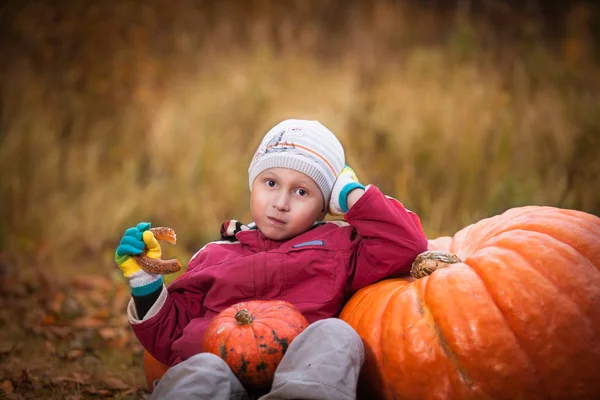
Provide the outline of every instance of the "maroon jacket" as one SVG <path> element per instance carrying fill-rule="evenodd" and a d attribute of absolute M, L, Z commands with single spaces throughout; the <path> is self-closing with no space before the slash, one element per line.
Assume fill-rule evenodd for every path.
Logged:
<path fill-rule="evenodd" d="M 157 359 L 168 365 L 174 365 L 202 351 L 201 346 L 204 331 L 214 316 L 227 307 L 239 302 L 257 299 L 274 299 L 287 301 L 295 305 L 311 323 L 321 319 L 337 316 L 347 299 L 359 289 L 382 279 L 407 272 L 416 256 L 427 249 L 427 242 L 418 217 L 403 207 L 401 203 L 382 194 L 377 187 L 370 185 L 364 194 L 344 216 L 349 224 L 330 222 L 321 224 L 298 236 L 286 241 L 274 241 L 267 238 L 256 228 L 235 233 L 235 242 L 224 241 L 209 243 L 191 259 L 186 271 L 166 288 L 143 320 L 139 320 L 132 300 L 128 308 L 129 319 L 139 342 Z"/>

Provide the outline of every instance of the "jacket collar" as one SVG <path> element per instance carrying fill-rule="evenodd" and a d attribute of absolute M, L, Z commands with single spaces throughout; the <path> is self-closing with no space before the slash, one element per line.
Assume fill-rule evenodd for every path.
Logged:
<path fill-rule="evenodd" d="M 238 241 L 247 246 L 254 251 L 265 251 L 277 249 L 287 241 L 278 241 L 272 240 L 263 235 L 262 233 L 253 222 L 246 225 L 236 220 L 228 220 L 223 223 L 221 229 L 221 240 Z"/>
<path fill-rule="evenodd" d="M 267 238 L 257 227 L 255 223 L 253 222 L 246 225 L 236 220 L 228 220 L 223 223 L 221 229 L 221 240 L 237 241 L 249 247 L 253 251 L 257 252 L 264 251 L 268 251 L 277 249 L 282 245 L 293 239 L 278 241 Z M 316 221 L 311 228 L 312 229 L 323 224 L 323 223 Z"/>

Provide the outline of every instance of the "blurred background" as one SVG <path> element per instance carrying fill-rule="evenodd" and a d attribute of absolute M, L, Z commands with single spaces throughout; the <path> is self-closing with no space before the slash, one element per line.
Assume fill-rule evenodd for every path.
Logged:
<path fill-rule="evenodd" d="M 595 46 L 600 30 L 600 13 L 594 2 L 496 1 L 345 1 L 341 0 L 103 1 L 12 1 L 1 9 L 0 114 L 0 248 L 6 265 L 60 265 L 88 259 L 97 267 L 111 262 L 114 248 L 125 228 L 143 220 L 175 228 L 180 242 L 172 251 L 185 258 L 217 236 L 223 219 L 249 220 L 247 166 L 260 139 L 273 124 L 290 117 L 318 119 L 336 133 L 346 148 L 347 159 L 365 183 L 373 183 L 420 215 L 428 236 L 452 233 L 465 225 L 515 206 L 538 204 L 572 208 L 600 215 L 599 183 L 600 157 L 599 71 Z"/>
<path fill-rule="evenodd" d="M 113 252 L 124 230 L 142 220 L 176 229 L 178 245 L 164 247 L 165 258 L 178 257 L 184 264 L 195 251 L 218 236 L 221 222 L 232 218 L 249 222 L 247 168 L 260 139 L 271 126 L 286 118 L 318 119 L 337 134 L 346 149 L 347 159 L 364 183 L 373 183 L 419 214 L 429 238 L 453 233 L 464 226 L 514 207 L 535 204 L 577 209 L 600 216 L 600 71 L 596 47 L 600 34 L 600 9 L 593 1 L 407 0 L 403 1 L 309 0 L 52 1 L 8 0 L 0 8 L 0 275 L 21 277 L 4 281 L 0 318 L 0 360 L 8 354 L 15 365 L 30 365 L 33 356 L 43 368 L 13 375 L 19 368 L 4 369 L 0 390 L 43 387 L 61 398 L 78 398 L 93 371 L 105 378 L 107 367 L 127 382 L 104 382 L 106 392 L 142 385 L 140 351 L 123 315 L 130 294 L 113 261 Z M 45 374 L 65 368 L 70 360 L 73 374 L 50 379 Z M 25 316 L 17 326 L 11 313 Z M 123 361 L 125 347 L 135 356 Z"/>

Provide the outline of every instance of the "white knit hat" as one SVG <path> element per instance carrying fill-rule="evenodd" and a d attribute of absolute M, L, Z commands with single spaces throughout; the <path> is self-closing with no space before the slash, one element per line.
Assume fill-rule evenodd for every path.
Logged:
<path fill-rule="evenodd" d="M 338 175 L 345 166 L 345 157 L 343 147 L 333 133 L 319 122 L 306 120 L 289 119 L 279 123 L 267 132 L 255 153 L 249 168 L 249 183 L 251 191 L 253 182 L 258 174 L 267 169 L 276 167 L 292 169 L 307 175 L 315 181 L 321 190 L 327 207 L 333 186 Z"/>

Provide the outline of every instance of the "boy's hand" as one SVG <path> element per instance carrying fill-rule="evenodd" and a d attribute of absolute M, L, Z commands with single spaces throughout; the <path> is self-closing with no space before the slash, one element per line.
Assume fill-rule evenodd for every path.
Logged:
<path fill-rule="evenodd" d="M 366 189 L 363 185 L 358 182 L 358 179 L 354 171 L 350 167 L 346 165 L 337 178 L 332 191 L 329 203 L 329 213 L 333 215 L 344 215 L 348 210 L 348 194 L 355 189 Z"/>
<path fill-rule="evenodd" d="M 126 230 L 115 253 L 115 260 L 119 267 L 123 272 L 125 277 L 129 277 L 140 270 L 140 268 L 131 256 L 143 254 L 146 248 L 146 257 L 161 259 L 161 248 L 150 229 L 151 224 L 147 222 L 142 222 L 135 227 L 129 228 Z"/>

